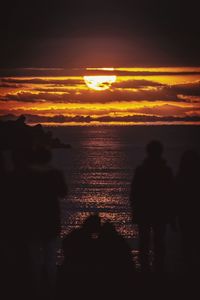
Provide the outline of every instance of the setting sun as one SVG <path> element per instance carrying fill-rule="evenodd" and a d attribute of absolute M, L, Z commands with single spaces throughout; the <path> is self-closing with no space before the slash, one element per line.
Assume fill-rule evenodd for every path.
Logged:
<path fill-rule="evenodd" d="M 87 86 L 92 89 L 99 91 L 109 89 L 113 82 L 114 83 L 116 80 L 117 76 L 113 75 L 108 75 L 110 76 L 84 76 L 84 80 Z"/>

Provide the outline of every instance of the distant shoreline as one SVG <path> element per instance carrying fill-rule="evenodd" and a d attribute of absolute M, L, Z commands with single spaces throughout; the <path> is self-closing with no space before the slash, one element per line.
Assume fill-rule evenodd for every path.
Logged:
<path fill-rule="evenodd" d="M 200 126 L 200 122 L 196 123 L 198 122 L 176 123 L 167 123 L 159 124 L 156 122 L 152 123 L 133 123 L 135 124 L 130 123 L 126 124 L 122 123 L 113 124 L 105 123 L 96 124 L 98 123 L 42 123 L 40 124 L 44 127 L 137 127 L 156 127 L 175 126 L 179 127 L 190 126 L 196 127 Z M 38 124 L 39 123 L 27 123 L 31 126 L 34 126 Z"/>

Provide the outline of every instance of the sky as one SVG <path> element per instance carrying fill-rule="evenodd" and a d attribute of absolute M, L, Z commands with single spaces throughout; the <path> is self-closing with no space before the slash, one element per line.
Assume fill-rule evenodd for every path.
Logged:
<path fill-rule="evenodd" d="M 0 59 L 0 112 L 1 118 L 14 118 L 21 114 L 26 115 L 29 123 L 37 123 L 63 125 L 82 124 L 169 124 L 200 124 L 200 46 L 199 1 L 156 1 L 127 1 L 93 1 L 89 0 L 81 1 L 36 1 L 4 1 L 1 6 L 0 32 L 1 36 Z M 95 76 L 100 75 L 108 76 L 115 75 L 117 80 L 106 90 L 97 91 L 88 87 L 84 80 L 85 75 Z M 101 68 L 113 68 L 107 70 Z"/>

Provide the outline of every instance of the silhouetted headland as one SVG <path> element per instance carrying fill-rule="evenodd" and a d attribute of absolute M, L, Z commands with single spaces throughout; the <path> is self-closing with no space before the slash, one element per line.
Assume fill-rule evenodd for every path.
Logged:
<path fill-rule="evenodd" d="M 38 124 L 34 126 L 30 126 L 26 124 L 26 120 L 25 116 L 21 115 L 18 119 L 14 120 L 2 121 L 0 119 L 0 146 L 1 150 L 4 150 L 20 148 L 27 148 L 37 144 L 54 149 L 52 148 L 70 148 L 71 145 L 63 143 L 57 138 L 53 137 L 52 132 L 50 131 L 45 131 L 41 124 Z"/>

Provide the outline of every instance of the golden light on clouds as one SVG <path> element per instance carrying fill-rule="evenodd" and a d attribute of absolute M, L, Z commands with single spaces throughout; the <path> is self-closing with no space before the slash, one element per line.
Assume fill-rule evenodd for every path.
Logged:
<path fill-rule="evenodd" d="M 22 114 L 26 115 L 29 123 L 39 123 L 55 125 L 82 125 L 107 124 L 111 125 L 120 124 L 165 124 L 169 123 L 176 124 L 200 124 L 200 68 L 169 68 L 93 68 L 70 70 L 54 76 L 44 75 L 41 70 L 34 70 L 34 76 L 23 74 L 26 70 L 21 70 L 22 74 L 3 77 L 0 77 L 0 117 L 7 115 L 14 118 Z"/>
<path fill-rule="evenodd" d="M 92 89 L 95 90 L 99 91 L 106 90 L 110 88 L 113 82 L 114 84 L 115 80 L 116 82 L 117 76 L 113 75 L 112 76 L 108 75 L 110 76 L 84 76 L 84 80 L 87 86 Z"/>

